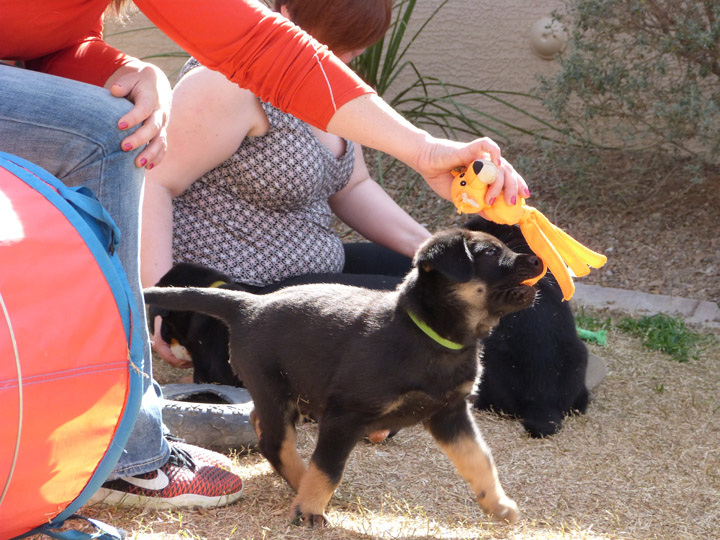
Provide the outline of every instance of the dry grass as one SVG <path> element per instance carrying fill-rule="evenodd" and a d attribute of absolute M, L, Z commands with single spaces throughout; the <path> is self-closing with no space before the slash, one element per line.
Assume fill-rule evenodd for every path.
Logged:
<path fill-rule="evenodd" d="M 609 374 L 596 390 L 587 415 L 568 418 L 561 433 L 540 441 L 527 438 L 518 421 L 484 413 L 476 414 L 482 432 L 493 452 L 505 490 L 518 502 L 524 517 L 515 527 L 490 523 L 475 502 L 469 489 L 455 474 L 451 464 L 422 428 L 406 429 L 382 445 L 361 444 L 353 451 L 344 480 L 328 507 L 334 528 L 316 531 L 289 525 L 287 514 L 293 494 L 258 454 L 237 459 L 237 472 L 246 480 L 245 496 L 233 507 L 203 511 L 157 512 L 95 506 L 83 509 L 83 515 L 95 517 L 127 530 L 133 539 L 198 538 L 221 539 L 307 538 L 320 539 L 408 538 L 579 539 L 688 539 L 708 540 L 720 537 L 720 347 L 716 340 L 698 359 L 684 365 L 669 360 L 667 356 L 643 349 L 637 339 L 611 332 L 608 348 L 592 348 L 608 362 Z M 307 425 L 300 429 L 300 449 L 306 457 L 314 446 L 315 426 Z"/>

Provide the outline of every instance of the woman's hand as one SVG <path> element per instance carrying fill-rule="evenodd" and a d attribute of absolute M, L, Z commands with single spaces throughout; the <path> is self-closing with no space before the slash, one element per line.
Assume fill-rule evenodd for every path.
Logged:
<path fill-rule="evenodd" d="M 530 193 L 524 180 L 515 170 L 510 163 L 501 157 L 500 147 L 491 139 L 486 137 L 477 139 L 468 143 L 459 143 L 444 139 L 439 139 L 428 137 L 419 155 L 415 168 L 425 179 L 428 184 L 437 194 L 446 199 L 450 199 L 450 193 L 453 177 L 450 171 L 456 167 L 465 167 L 476 159 L 489 157 L 492 162 L 498 165 L 497 180 L 488 188 L 485 201 L 490 205 L 502 192 L 507 204 L 514 205 L 519 194 L 523 197 L 529 197 Z"/>
<path fill-rule="evenodd" d="M 118 120 L 119 129 L 126 130 L 138 125 L 141 126 L 122 141 L 122 150 L 127 151 L 146 145 L 135 159 L 136 166 L 151 169 L 159 163 L 165 154 L 167 145 L 166 127 L 169 116 L 171 97 L 171 88 L 166 76 L 158 67 L 138 60 L 134 60 L 115 71 L 105 84 L 113 96 L 126 98 L 134 104 L 133 108 Z"/>

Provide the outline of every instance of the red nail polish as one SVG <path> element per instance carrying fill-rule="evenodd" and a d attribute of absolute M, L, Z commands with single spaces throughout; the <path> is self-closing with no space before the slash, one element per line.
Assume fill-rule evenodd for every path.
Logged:
<path fill-rule="evenodd" d="M 150 163 L 150 165 L 146 168 L 149 170 L 150 170 L 155 166 L 154 163 Z"/>
<path fill-rule="evenodd" d="M 146 158 L 142 158 L 140 161 L 140 165 L 143 167 L 147 164 L 147 160 Z"/>
<path fill-rule="evenodd" d="M 489 202 L 490 207 L 491 206 L 495 204 L 496 198 L 492 198 Z"/>
<path fill-rule="evenodd" d="M 524 188 L 523 191 L 524 192 L 523 196 L 526 198 L 530 197 L 530 192 L 528 188 Z"/>
<path fill-rule="evenodd" d="M 124 130 L 128 128 L 129 124 L 127 122 L 123 122 L 119 124 L 119 129 Z"/>
<path fill-rule="evenodd" d="M 516 196 L 513 196 L 511 199 L 510 203 L 513 207 L 516 204 L 517 200 Z"/>
<path fill-rule="evenodd" d="M 122 148 L 123 148 L 124 151 L 129 151 L 133 149 L 132 144 L 128 143 L 125 143 Z"/>

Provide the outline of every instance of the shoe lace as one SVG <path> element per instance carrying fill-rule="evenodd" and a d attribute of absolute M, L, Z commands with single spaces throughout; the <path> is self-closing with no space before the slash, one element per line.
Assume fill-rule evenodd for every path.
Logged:
<path fill-rule="evenodd" d="M 168 460 L 168 463 L 175 466 L 188 469 L 192 471 L 196 471 L 196 465 L 190 453 L 183 449 L 171 443 L 179 441 L 181 440 L 179 439 L 167 437 L 170 447 L 170 456 Z"/>

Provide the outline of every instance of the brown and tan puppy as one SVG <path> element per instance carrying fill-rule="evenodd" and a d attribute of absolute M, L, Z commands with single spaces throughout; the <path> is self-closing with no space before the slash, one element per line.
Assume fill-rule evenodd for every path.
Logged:
<path fill-rule="evenodd" d="M 481 507 L 496 520 L 516 521 L 518 514 L 517 505 L 503 493 L 491 455 L 476 428 L 467 400 L 478 375 L 478 345 L 504 315 L 532 305 L 536 290 L 520 283 L 542 271 L 540 261 L 532 255 L 514 253 L 499 240 L 485 233 L 455 229 L 436 234 L 419 248 L 412 270 L 395 292 L 376 291 L 340 285 L 301 285 L 263 296 L 216 288 L 152 288 L 144 291 L 147 303 L 172 310 L 194 310 L 223 319 L 230 329 L 231 366 L 252 394 L 255 407 L 254 420 L 261 452 L 297 493 L 291 508 L 292 518 L 313 525 L 326 525 L 325 508 L 342 478 L 347 458 L 355 445 L 371 432 L 399 429 L 422 422 L 473 490 Z M 295 424 L 301 414 L 316 417 L 319 425 L 318 442 L 307 467 L 295 449 Z"/>

